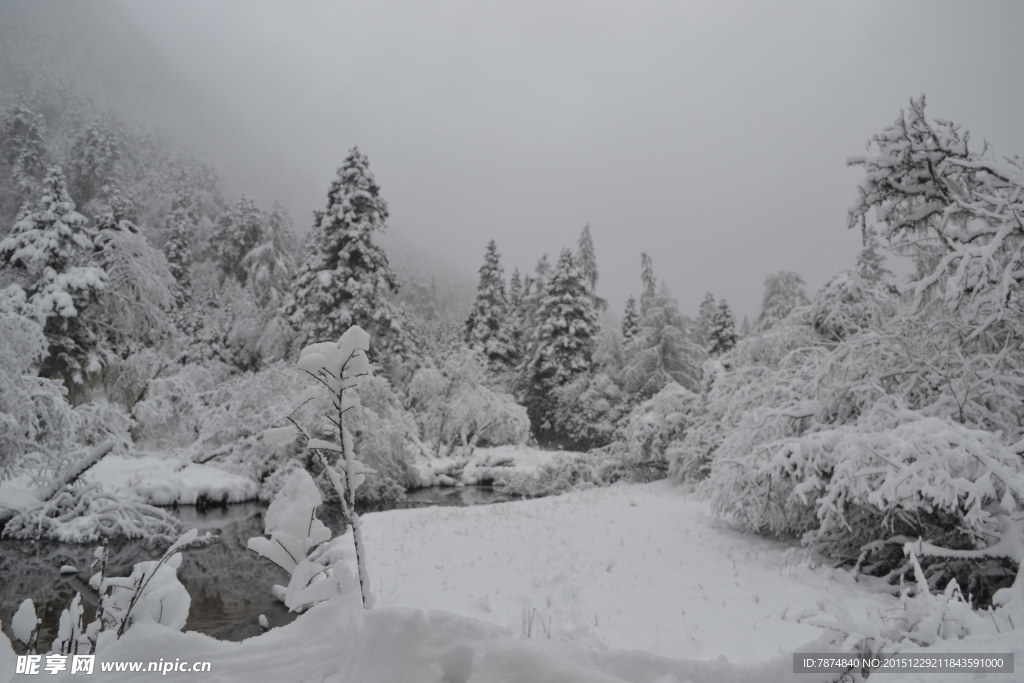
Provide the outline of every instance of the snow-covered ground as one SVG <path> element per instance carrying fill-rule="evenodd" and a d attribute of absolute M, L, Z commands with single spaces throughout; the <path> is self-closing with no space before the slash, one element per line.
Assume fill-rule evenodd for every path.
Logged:
<path fill-rule="evenodd" d="M 208 464 L 192 463 L 177 457 L 152 454 L 140 455 L 111 455 L 104 458 L 84 475 L 88 481 L 102 482 L 105 489 L 124 494 L 135 494 L 145 502 L 153 505 L 194 504 L 202 496 L 211 501 L 233 503 L 256 499 L 259 487 L 251 478 Z"/>
<path fill-rule="evenodd" d="M 637 650 L 668 656 L 752 663 L 775 657 L 815 638 L 821 631 L 805 621 L 828 603 L 840 603 L 860 617 L 897 603 L 893 597 L 868 590 L 847 573 L 797 562 L 798 548 L 736 532 L 710 514 L 707 505 L 663 481 L 652 484 L 613 486 L 542 499 L 463 508 L 440 507 L 369 514 L 363 517 L 372 586 L 380 605 L 446 610 L 508 628 L 517 636 L 571 641 L 590 648 Z M 332 543 L 349 553 L 350 539 L 343 536 Z"/>
<path fill-rule="evenodd" d="M 377 608 L 364 615 L 354 594 L 320 605 L 295 622 L 237 644 L 147 623 L 132 628 L 121 640 L 101 648 L 97 661 L 210 661 L 212 669 L 202 680 L 239 681 L 459 681 L 465 683 L 607 681 L 678 683 L 685 681 L 826 681 L 834 676 L 792 674 L 791 651 L 830 651 L 815 641 L 823 632 L 807 622 L 830 611 L 867 623 L 878 623 L 880 612 L 899 608 L 899 601 L 865 579 L 857 583 L 848 572 L 812 566 L 795 546 L 739 534 L 709 514 L 707 505 L 665 482 L 585 490 L 551 498 L 474 507 L 399 510 L 363 515 L 364 532 Z M 1024 643 L 1012 632 L 1001 636 L 939 643 L 936 652 L 1014 652 L 1024 662 Z M 333 540 L 324 553 L 351 556 L 350 536 Z M 13 651 L 0 639 L 0 671 L 13 671 Z M 119 681 L 147 680 L 153 673 L 106 675 Z M 886 681 L 929 680 L 925 675 L 887 674 Z M 171 672 L 166 680 L 198 680 L 197 674 Z M 974 680 L 973 676 L 942 674 L 942 681 Z M 1015 680 L 994 674 L 982 680 Z"/>

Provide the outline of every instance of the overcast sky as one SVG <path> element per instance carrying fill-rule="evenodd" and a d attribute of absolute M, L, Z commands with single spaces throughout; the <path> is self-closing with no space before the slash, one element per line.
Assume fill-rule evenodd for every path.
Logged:
<path fill-rule="evenodd" d="M 927 92 L 931 116 L 957 120 L 1002 152 L 1024 154 L 1024 94 L 1020 74 L 1024 58 L 1024 2 L 765 2 L 761 3 L 526 0 L 503 2 L 356 2 L 280 0 L 133 0 L 123 4 L 173 66 L 232 113 L 285 161 L 278 180 L 302 231 L 308 229 L 310 210 L 322 207 L 334 171 L 354 144 L 367 154 L 390 209 L 392 234 L 448 255 L 472 273 L 480 266 L 487 240 L 496 238 L 506 271 L 532 268 L 539 256 L 574 244 L 588 220 L 593 232 L 601 275 L 598 289 L 619 313 L 627 295 L 640 293 L 640 252 L 647 251 L 687 313 L 693 315 L 706 290 L 729 301 L 740 318 L 758 313 L 765 275 L 778 270 L 796 270 L 814 291 L 834 272 L 853 264 L 860 236 L 844 226 L 860 175 L 844 161 L 864 151 L 867 138 L 894 120 L 910 96 Z"/>

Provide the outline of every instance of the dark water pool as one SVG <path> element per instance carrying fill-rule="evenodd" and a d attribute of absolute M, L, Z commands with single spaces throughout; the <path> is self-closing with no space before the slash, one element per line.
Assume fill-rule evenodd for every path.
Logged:
<path fill-rule="evenodd" d="M 186 629 L 202 632 L 225 640 L 240 640 L 262 632 L 257 620 L 262 613 L 273 627 L 295 619 L 269 592 L 274 584 L 287 584 L 287 574 L 277 566 L 248 550 L 247 539 L 263 534 L 263 515 L 267 505 L 259 503 L 245 503 L 197 512 L 193 506 L 182 506 L 175 512 L 185 527 L 214 532 L 220 539 L 206 546 L 186 549 L 178 576 L 192 598 Z M 87 584 L 95 570 L 90 568 L 96 546 L 43 542 L 3 540 L 0 544 L 0 620 L 4 631 L 10 637 L 10 620 L 22 601 L 31 597 L 44 626 L 54 626 L 76 592 L 81 592 L 87 620 L 91 618 L 98 596 Z M 473 505 L 500 502 L 508 499 L 500 490 L 487 487 L 423 489 L 409 493 L 406 501 L 385 507 L 389 509 L 445 505 Z M 158 558 L 163 552 L 140 541 L 111 543 L 107 573 L 116 576 L 128 575 L 135 563 Z M 337 533 L 341 527 L 340 516 L 327 505 L 317 515 Z M 54 636 L 53 630 L 40 633 L 40 645 L 48 647 Z M 82 571 L 76 574 L 60 574 L 62 565 L 71 565 Z"/>

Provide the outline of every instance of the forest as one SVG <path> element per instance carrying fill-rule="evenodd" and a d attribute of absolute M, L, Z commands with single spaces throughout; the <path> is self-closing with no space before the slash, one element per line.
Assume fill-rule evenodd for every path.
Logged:
<path fill-rule="evenodd" d="M 850 626 L 841 640 L 852 651 L 880 652 L 909 639 L 924 647 L 945 639 L 1014 630 L 1024 623 L 1024 585 L 1017 577 L 1024 550 L 1024 160 L 972 137 L 965 125 L 931 117 L 924 95 L 893 104 L 894 121 L 872 135 L 868 152 L 846 160 L 859 173 L 845 227 L 863 239 L 857 259 L 813 292 L 797 272 L 779 271 L 766 278 L 759 315 L 738 322 L 726 300 L 707 292 L 697 311 L 683 312 L 661 274 L 673 266 L 637 249 L 635 292 L 619 312 L 602 297 L 599 251 L 588 224 L 557 255 L 542 254 L 531 272 L 503 268 L 501 243 L 482 235 L 476 291 L 465 290 L 390 257 L 379 241 L 388 229 L 388 193 L 366 153 L 354 146 L 323 185 L 324 200 L 311 220 L 295 218 L 286 205 L 235 194 L 218 170 L 163 129 L 69 77 L 64 67 L 27 52 L 4 52 L 0 96 L 0 516 L 4 539 L 47 539 L 95 545 L 119 537 L 153 539 L 155 564 L 137 572 L 165 572 L 182 546 L 193 539 L 164 506 L 286 500 L 314 519 L 316 506 L 338 503 L 355 526 L 361 511 L 401 499 L 418 487 L 489 484 L 526 499 L 666 480 L 745 534 L 797 541 L 818 563 L 874 579 L 921 610 L 899 628 Z M 289 587 L 288 608 L 326 601 L 336 592 L 353 594 L 353 579 L 330 552 L 288 571 L 306 573 L 302 592 Z M 312 381 L 340 353 L 337 367 L 366 351 L 358 383 L 337 370 L 337 384 Z M 131 611 L 114 587 L 105 622 L 78 631 L 95 648 L 98 633 Z M 326 539 L 313 527 L 300 534 L 302 557 Z M 545 453 L 534 468 L 516 466 L 516 448 Z M 163 488 L 130 478 L 146 468 L 169 480 Z M 274 506 L 285 529 L 297 512 Z M 937 618 L 939 639 L 920 636 Z"/>

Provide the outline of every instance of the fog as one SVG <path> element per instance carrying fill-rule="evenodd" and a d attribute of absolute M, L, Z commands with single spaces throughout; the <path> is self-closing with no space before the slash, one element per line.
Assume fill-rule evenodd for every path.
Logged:
<path fill-rule="evenodd" d="M 391 211 L 391 238 L 446 257 L 454 267 L 476 271 L 489 238 L 497 240 L 506 270 L 531 270 L 539 256 L 574 244 L 585 224 L 591 225 L 601 273 L 598 289 L 618 313 L 628 293 L 638 293 L 640 252 L 647 251 L 687 313 L 693 314 L 706 291 L 728 300 L 740 318 L 758 313 L 764 276 L 779 270 L 799 271 L 813 291 L 837 270 L 853 265 L 860 235 L 844 226 L 860 175 L 845 160 L 864 151 L 867 138 L 892 121 L 911 96 L 927 92 L 932 116 L 957 120 L 1004 153 L 1024 153 L 1018 66 L 1024 62 L 1024 5 L 1015 2 L 721 3 L 566 1 L 483 3 L 352 2 L 249 0 L 136 0 L 123 3 L 146 40 L 186 84 L 202 93 L 264 150 L 262 169 L 248 169 L 289 204 L 299 230 L 307 229 L 345 152 L 355 144 L 367 154 Z"/>

